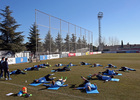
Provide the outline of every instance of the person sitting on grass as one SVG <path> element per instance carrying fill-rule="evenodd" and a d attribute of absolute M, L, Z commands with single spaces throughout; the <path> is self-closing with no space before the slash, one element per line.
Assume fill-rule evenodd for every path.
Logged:
<path fill-rule="evenodd" d="M 35 79 L 34 82 L 37 83 L 42 83 L 47 81 L 51 81 L 55 79 L 57 77 L 49 78 L 49 77 L 55 74 L 49 74 L 45 76 L 38 79 Z"/>
<path fill-rule="evenodd" d="M 95 83 L 93 87 L 90 82 L 89 83 L 89 79 L 88 81 L 85 77 L 81 76 L 81 77 L 84 81 L 84 87 L 73 88 L 76 89 L 87 89 L 89 91 L 98 89 L 97 88 L 96 84 Z"/>
<path fill-rule="evenodd" d="M 82 62 L 79 63 L 82 65 L 91 65 L 93 64 Z"/>
<path fill-rule="evenodd" d="M 19 69 L 16 70 L 12 71 L 9 73 L 10 75 L 15 74 L 27 74 Z"/>
<path fill-rule="evenodd" d="M 109 81 L 113 78 L 115 77 L 113 75 L 109 76 L 105 76 L 101 75 L 101 72 L 97 73 L 99 74 L 94 74 L 89 76 L 89 78 L 91 78 L 95 76 L 100 80 L 107 81 Z"/>

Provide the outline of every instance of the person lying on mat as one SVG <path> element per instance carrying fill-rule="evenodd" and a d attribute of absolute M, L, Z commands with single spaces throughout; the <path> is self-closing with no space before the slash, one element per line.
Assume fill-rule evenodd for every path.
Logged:
<path fill-rule="evenodd" d="M 13 74 L 27 74 L 25 73 L 19 69 L 16 70 L 12 71 L 11 70 L 10 75 Z"/>
<path fill-rule="evenodd" d="M 47 81 L 51 81 L 55 79 L 57 77 L 49 78 L 49 77 L 55 74 L 49 74 L 45 76 L 38 79 L 35 79 L 34 82 L 39 83 L 41 83 Z"/>
<path fill-rule="evenodd" d="M 113 75 L 109 76 L 105 76 L 101 75 L 101 72 L 97 73 L 99 74 L 94 74 L 88 77 L 90 77 L 91 78 L 95 76 L 100 80 L 109 81 L 113 78 L 115 77 Z"/>
<path fill-rule="evenodd" d="M 81 76 L 81 77 L 84 81 L 84 87 L 76 88 L 74 89 L 87 89 L 88 91 L 95 90 L 97 89 L 97 87 L 95 83 L 93 87 L 90 82 L 89 83 L 89 79 L 88 81 L 85 77 Z"/>
<path fill-rule="evenodd" d="M 57 67 L 64 66 L 64 64 L 59 63 L 54 65 Z"/>
<path fill-rule="evenodd" d="M 40 68 L 51 67 L 51 65 L 47 63 L 48 64 L 44 64 L 36 65 L 33 67 Z"/>
<path fill-rule="evenodd" d="M 24 71 L 30 71 L 35 70 L 39 70 L 39 69 L 38 65 L 37 67 L 33 67 L 25 68 Z"/>
<path fill-rule="evenodd" d="M 47 67 L 51 67 L 50 63 L 49 65 L 48 62 L 45 64 L 40 64 L 41 67 L 45 67 L 43 66 Z"/>
<path fill-rule="evenodd" d="M 54 69 L 53 68 L 54 72 L 58 72 L 61 71 L 59 72 L 64 71 L 70 71 L 71 70 L 70 67 L 64 67 L 62 68 Z"/>
<path fill-rule="evenodd" d="M 137 70 L 130 68 L 126 67 L 122 67 L 118 70 L 121 71 L 127 71 L 132 70 L 130 71 L 135 71 Z"/>
<path fill-rule="evenodd" d="M 95 64 L 91 66 L 94 67 L 103 66 L 97 63 L 93 63 Z"/>
<path fill-rule="evenodd" d="M 82 62 L 79 63 L 82 65 L 91 65 L 93 64 Z"/>
<path fill-rule="evenodd" d="M 67 65 L 65 66 L 78 66 L 76 65 L 75 65 L 71 63 L 70 63 Z"/>
<path fill-rule="evenodd" d="M 63 85 L 66 81 L 67 79 L 67 76 L 63 81 L 63 77 L 60 78 L 62 79 L 58 79 L 57 81 L 52 80 L 52 84 L 50 86 L 63 87 L 69 86 L 67 85 L 69 84 Z"/>
<path fill-rule="evenodd" d="M 109 65 L 103 68 L 116 68 L 118 67 L 111 64 L 107 64 Z"/>
<path fill-rule="evenodd" d="M 118 73 L 113 70 L 111 70 L 107 69 L 106 71 L 102 72 L 102 76 L 105 72 L 106 73 L 110 75 L 118 75 Z"/>

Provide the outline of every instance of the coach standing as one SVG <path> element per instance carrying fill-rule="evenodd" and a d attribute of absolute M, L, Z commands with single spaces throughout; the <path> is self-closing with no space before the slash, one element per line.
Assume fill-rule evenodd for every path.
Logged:
<path fill-rule="evenodd" d="M 4 65 L 4 74 L 5 80 L 6 80 L 10 79 L 8 80 L 12 80 L 10 77 L 8 64 L 8 58 L 5 58 Z M 6 78 L 6 73 L 8 75 L 8 79 Z"/>
<path fill-rule="evenodd" d="M 3 64 L 5 59 L 5 57 L 2 57 L 2 60 L 0 62 L 0 72 L 1 70 L 0 76 L 0 80 L 3 76 L 3 73 L 4 69 L 2 68 L 4 68 Z"/>

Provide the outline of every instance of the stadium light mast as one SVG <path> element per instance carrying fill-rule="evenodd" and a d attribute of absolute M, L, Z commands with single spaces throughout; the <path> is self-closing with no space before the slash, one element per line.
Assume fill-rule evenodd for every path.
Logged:
<path fill-rule="evenodd" d="M 99 30 L 99 46 L 98 46 L 100 51 L 104 50 L 103 49 L 102 46 L 101 33 L 101 25 L 100 20 L 101 20 L 103 16 L 103 12 L 99 12 L 98 14 L 98 18 Z"/>

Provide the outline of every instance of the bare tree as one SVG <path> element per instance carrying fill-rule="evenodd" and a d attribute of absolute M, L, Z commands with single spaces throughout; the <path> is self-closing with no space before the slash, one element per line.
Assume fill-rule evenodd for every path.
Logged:
<path fill-rule="evenodd" d="M 117 45 L 119 45 L 119 39 L 116 37 L 109 37 L 108 41 L 108 45 L 112 46 Z"/>

